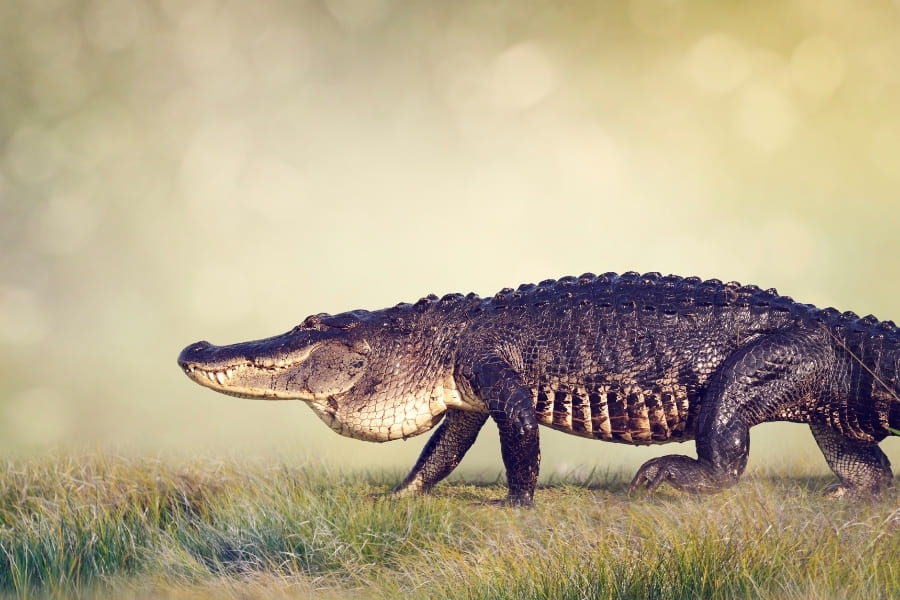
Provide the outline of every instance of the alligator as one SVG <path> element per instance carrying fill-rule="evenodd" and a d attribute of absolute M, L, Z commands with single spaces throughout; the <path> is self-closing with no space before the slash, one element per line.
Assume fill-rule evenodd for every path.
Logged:
<path fill-rule="evenodd" d="M 651 459 L 641 466 L 629 489 L 655 491 L 662 483 L 687 492 L 710 493 L 735 485 L 747 464 L 750 427 L 768 421 L 806 422 L 838 481 L 829 493 L 857 497 L 877 496 L 892 484 L 891 463 L 877 444 L 900 426 L 900 330 L 891 322 L 797 302 L 770 289 L 719 280 L 629 272 L 569 277 L 503 289 L 490 299 L 471 294 L 434 295 L 381 310 L 312 315 L 287 333 L 263 339 L 218 347 L 202 340 L 183 349 L 177 361 L 189 378 L 218 392 L 247 398 L 304 400 L 338 434 L 378 442 L 416 436 L 438 425 L 408 476 L 390 492 L 397 497 L 427 492 L 456 467 L 489 417 L 497 424 L 508 489 L 503 505 L 532 505 L 539 469 L 539 424 L 582 437 L 639 445 L 695 440 L 697 458 L 674 454 Z"/>

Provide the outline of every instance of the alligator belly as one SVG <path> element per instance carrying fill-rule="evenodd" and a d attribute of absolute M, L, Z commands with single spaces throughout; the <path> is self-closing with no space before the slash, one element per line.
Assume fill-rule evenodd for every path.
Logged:
<path fill-rule="evenodd" d="M 610 385 L 591 388 L 555 389 L 543 386 L 535 392 L 535 409 L 538 422 L 551 428 L 584 437 L 633 444 L 653 444 L 693 439 L 689 397 L 685 386 L 655 386 L 649 390 L 630 386 L 614 386 Z"/>

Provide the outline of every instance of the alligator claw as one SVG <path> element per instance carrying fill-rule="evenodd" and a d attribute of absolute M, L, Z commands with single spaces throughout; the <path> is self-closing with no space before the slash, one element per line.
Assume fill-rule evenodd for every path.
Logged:
<path fill-rule="evenodd" d="M 488 500 L 481 503 L 481 506 L 485 506 L 505 508 L 533 508 L 534 504 L 532 499 L 522 498 L 516 498 L 506 497 L 508 498 L 500 499 Z"/>
<path fill-rule="evenodd" d="M 635 493 L 641 489 L 651 492 L 655 491 L 659 486 L 662 481 L 664 475 L 659 465 L 645 463 L 632 480 L 627 491 L 631 494 Z"/>

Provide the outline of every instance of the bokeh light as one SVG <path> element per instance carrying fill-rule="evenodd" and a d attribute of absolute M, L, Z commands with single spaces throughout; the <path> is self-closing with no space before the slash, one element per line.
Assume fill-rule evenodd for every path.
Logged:
<path fill-rule="evenodd" d="M 896 230 L 900 217 L 900 8 L 895 1 L 861 5 L 798 0 L 734 5 L 691 0 L 567 3 L 533 1 L 511 4 L 328 0 L 252 3 L 233 0 L 13 0 L 0 6 L 0 286 L 0 452 L 95 444 L 147 451 L 334 451 L 350 462 L 408 465 L 422 443 L 372 446 L 337 438 L 300 405 L 261 405 L 217 396 L 188 383 L 173 362 L 181 346 L 201 338 L 224 343 L 287 331 L 309 313 L 383 307 L 433 292 L 493 292 L 504 286 L 587 271 L 657 270 L 771 285 L 802 300 L 897 319 L 900 284 L 890 264 L 900 251 Z M 547 461 L 644 460 L 645 450 L 584 444 L 548 434 Z M 484 464 L 497 468 L 496 440 L 484 435 Z"/>

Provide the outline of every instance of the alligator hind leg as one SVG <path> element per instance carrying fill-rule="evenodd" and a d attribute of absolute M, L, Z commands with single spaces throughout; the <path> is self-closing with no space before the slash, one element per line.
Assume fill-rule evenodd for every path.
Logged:
<path fill-rule="evenodd" d="M 396 497 L 402 497 L 426 492 L 438 482 L 447 476 L 459 463 L 464 455 L 475 441 L 478 433 L 488 417 L 487 413 L 468 412 L 454 409 L 449 409 L 443 421 L 427 443 L 410 473 L 390 494 Z"/>
<path fill-rule="evenodd" d="M 829 489 L 828 494 L 835 497 L 847 495 L 858 498 L 877 496 L 892 484 L 892 475 L 890 463 L 887 457 L 877 444 L 866 444 L 849 439 L 833 428 L 824 423 L 814 422 L 810 424 L 813 435 L 827 462 L 841 483 Z"/>
<path fill-rule="evenodd" d="M 665 456 L 650 460 L 641 467 L 630 486 L 631 491 L 643 487 L 653 490 L 665 483 L 681 490 L 699 493 L 712 493 L 735 484 L 745 469 L 749 452 L 749 428 L 759 423 L 775 420 L 795 420 L 803 418 L 805 399 L 820 387 L 823 377 L 814 366 L 828 364 L 816 332 L 774 334 L 754 341 L 728 357 L 711 377 L 701 401 L 696 434 L 697 459 L 679 455 Z"/>

